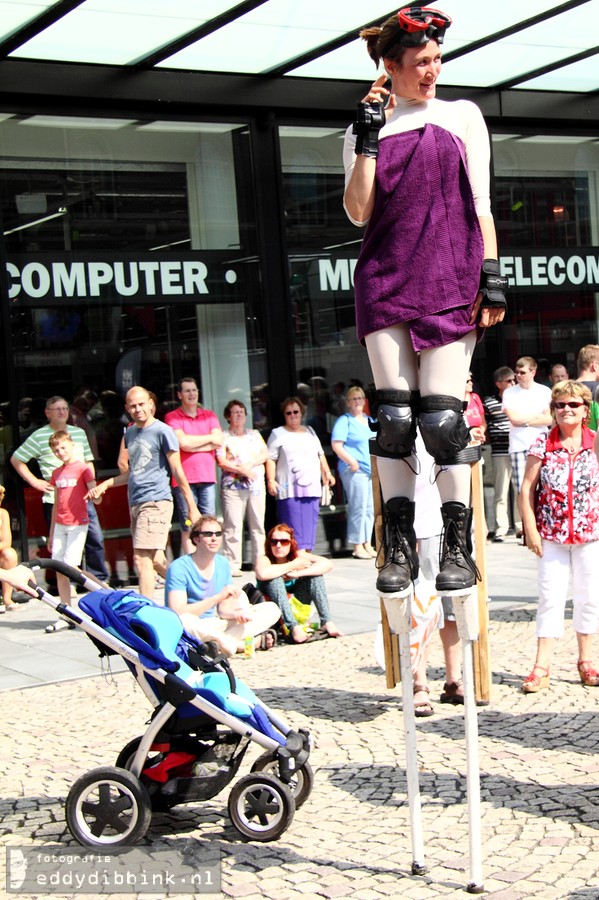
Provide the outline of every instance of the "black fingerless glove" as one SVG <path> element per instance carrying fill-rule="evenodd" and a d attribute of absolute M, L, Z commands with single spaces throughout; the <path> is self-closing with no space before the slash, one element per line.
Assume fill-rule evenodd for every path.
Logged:
<path fill-rule="evenodd" d="M 386 121 L 384 104 L 380 102 L 358 102 L 356 116 L 353 126 L 353 134 L 357 136 L 355 149 L 355 153 L 372 158 L 378 158 L 379 142 L 379 131 Z"/>
<path fill-rule="evenodd" d="M 482 267 L 480 285 L 479 289 L 483 296 L 481 304 L 481 308 L 498 308 L 507 309 L 507 303 L 505 293 L 508 286 L 508 278 L 500 274 L 499 261 L 491 259 L 484 259 Z"/>

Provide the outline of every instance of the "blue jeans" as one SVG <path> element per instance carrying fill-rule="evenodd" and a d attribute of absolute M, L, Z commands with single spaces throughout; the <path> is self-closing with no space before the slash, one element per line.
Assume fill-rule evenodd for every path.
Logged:
<path fill-rule="evenodd" d="M 303 603 L 308 604 L 313 602 L 316 608 L 321 626 L 325 625 L 330 619 L 328 600 L 324 577 L 320 576 L 299 576 L 290 591 Z M 284 623 L 290 630 L 298 625 L 290 604 L 286 586 L 283 577 L 278 577 L 268 581 L 258 581 L 258 588 L 271 600 L 279 606 Z"/>
<path fill-rule="evenodd" d="M 216 498 L 215 483 L 192 483 L 189 486 L 197 506 L 201 514 L 214 515 L 216 507 Z M 191 526 L 184 524 L 189 517 L 187 505 L 179 487 L 173 487 L 172 490 L 178 518 L 182 530 L 188 532 Z"/>
<path fill-rule="evenodd" d="M 88 511 L 89 523 L 84 553 L 85 567 L 89 572 L 104 581 L 108 579 L 108 572 L 105 565 L 103 533 L 96 508 L 92 501 L 88 501 Z"/>
<path fill-rule="evenodd" d="M 371 477 L 361 469 L 353 473 L 348 467 L 341 473 L 341 478 L 347 499 L 347 543 L 356 544 L 370 543 L 372 535 L 374 520 L 373 498 Z"/>

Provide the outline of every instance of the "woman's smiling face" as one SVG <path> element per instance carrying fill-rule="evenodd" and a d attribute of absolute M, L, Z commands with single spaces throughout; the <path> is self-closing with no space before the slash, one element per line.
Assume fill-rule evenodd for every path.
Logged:
<path fill-rule="evenodd" d="M 587 409 L 585 404 L 580 397 L 575 397 L 567 395 L 556 397 L 554 404 L 554 413 L 558 426 L 562 424 L 567 425 L 574 425 L 583 422 L 587 415 Z"/>
<path fill-rule="evenodd" d="M 427 44 L 420 47 L 406 48 L 403 54 L 401 63 L 388 62 L 387 70 L 392 76 L 392 86 L 393 92 L 404 99 L 424 102 L 435 97 L 437 80 L 441 70 L 441 50 L 436 41 L 430 40 Z"/>

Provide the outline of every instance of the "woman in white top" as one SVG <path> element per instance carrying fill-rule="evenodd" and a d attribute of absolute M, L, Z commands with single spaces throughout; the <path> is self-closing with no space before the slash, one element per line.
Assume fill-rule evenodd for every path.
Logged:
<path fill-rule="evenodd" d="M 243 524 L 246 517 L 250 536 L 253 567 L 263 551 L 265 536 L 264 524 L 265 514 L 265 463 L 269 453 L 265 443 L 258 430 L 245 428 L 247 411 L 242 401 L 236 399 L 230 401 L 225 408 L 224 415 L 229 424 L 228 430 L 224 431 L 222 445 L 216 452 L 216 462 L 222 470 L 221 487 L 221 496 L 224 524 L 224 553 L 231 565 L 233 577 L 241 576 Z"/>
<path fill-rule="evenodd" d="M 316 529 L 319 513 L 322 484 L 335 485 L 335 479 L 331 472 L 320 441 L 312 428 L 303 425 L 302 418 L 306 409 L 299 397 L 289 397 L 283 401 L 280 408 L 285 418 L 285 424 L 273 430 L 267 441 L 269 458 L 266 463 L 267 489 L 270 495 L 277 498 L 277 519 L 292 527 L 299 550 L 314 550 Z"/>

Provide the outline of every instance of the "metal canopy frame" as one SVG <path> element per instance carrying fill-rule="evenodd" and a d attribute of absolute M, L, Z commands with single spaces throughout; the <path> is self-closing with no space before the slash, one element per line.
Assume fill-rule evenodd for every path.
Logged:
<path fill-rule="evenodd" d="M 56 102 L 71 102 L 77 96 L 94 104 L 149 103 L 152 97 L 163 108 L 165 102 L 183 110 L 188 99 L 195 110 L 206 114 L 212 106 L 228 111 L 231 106 L 246 111 L 266 107 L 314 115 L 318 120 L 327 110 L 329 118 L 339 112 L 345 122 L 365 81 L 343 79 L 318 79 L 293 75 L 294 70 L 356 40 L 356 30 L 352 29 L 257 74 L 249 74 L 229 68 L 222 71 L 187 71 L 158 65 L 203 38 L 227 27 L 252 11 L 268 6 L 269 0 L 243 0 L 197 27 L 125 65 L 120 66 L 20 58 L 17 51 L 20 47 L 85 4 L 85 0 L 60 0 L 0 42 L 0 96 L 5 103 L 13 97 L 21 103 L 28 92 L 46 100 L 52 95 Z M 550 117 L 556 121 L 580 118 L 594 126 L 599 117 L 595 101 L 599 90 L 567 93 L 568 102 L 564 104 L 562 92 L 513 89 L 529 80 L 599 54 L 599 46 L 593 46 L 484 88 L 439 86 L 439 96 L 449 98 L 457 94 L 474 99 L 486 114 L 502 119 L 508 114 L 524 115 L 533 119 Z M 587 5 L 591 13 L 595 0 L 568 0 L 555 4 L 547 3 L 547 9 L 446 53 L 443 60 L 447 63 L 567 12 Z M 226 87 L 217 91 L 218 102 L 209 96 L 217 84 Z M 380 23 L 384 17 L 379 16 L 364 27 Z M 224 67 L 234 65 L 235 60 L 223 60 Z M 235 99 L 229 103 L 226 94 L 234 93 Z M 406 5 L 419 5 L 418 0 L 411 0 Z"/>

